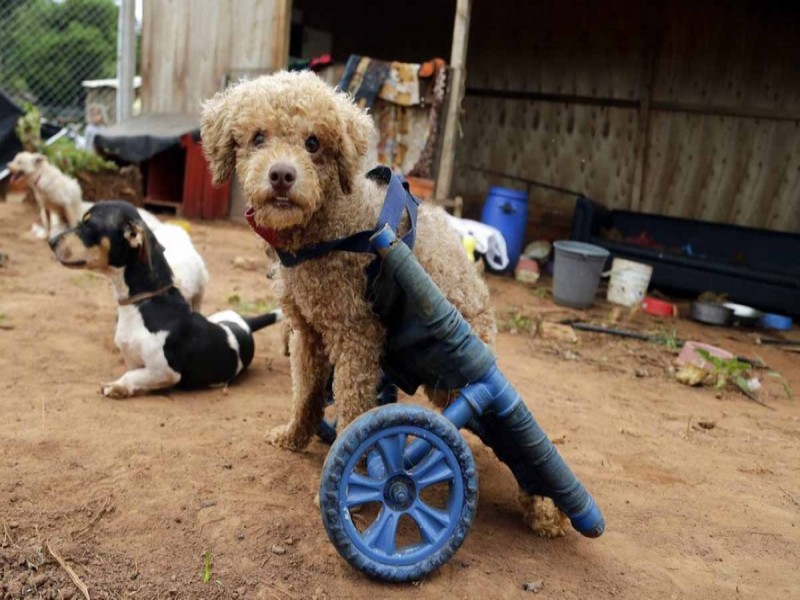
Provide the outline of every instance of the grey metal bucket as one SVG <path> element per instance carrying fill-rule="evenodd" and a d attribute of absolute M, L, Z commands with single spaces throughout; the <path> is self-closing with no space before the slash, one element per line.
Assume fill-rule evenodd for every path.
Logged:
<path fill-rule="evenodd" d="M 610 255 L 609 251 L 601 247 L 587 243 L 571 241 L 554 241 L 555 255 L 553 293 L 554 301 L 558 304 L 574 308 L 586 308 L 591 305 L 594 299 L 605 263 Z"/>

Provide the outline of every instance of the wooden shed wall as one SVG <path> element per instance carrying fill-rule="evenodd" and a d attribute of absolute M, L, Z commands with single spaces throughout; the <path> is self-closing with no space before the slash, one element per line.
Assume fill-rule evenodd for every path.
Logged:
<path fill-rule="evenodd" d="M 144 112 L 171 112 L 198 113 L 201 101 L 219 91 L 223 77 L 227 72 L 239 70 L 267 70 L 285 66 L 288 52 L 291 0 L 145 0 L 143 7 L 142 50 L 142 100 Z"/>
<path fill-rule="evenodd" d="M 468 59 L 467 89 L 462 120 L 463 137 L 458 149 L 454 192 L 479 199 L 492 184 L 529 189 L 533 221 L 559 214 L 567 223 L 575 197 L 529 185 L 525 179 L 585 193 L 609 206 L 779 230 L 800 231 L 800 81 L 792 72 L 800 62 L 800 8 L 781 8 L 777 3 L 689 1 L 655 3 L 626 0 L 608 0 L 601 2 L 515 1 L 504 11 L 498 11 L 490 0 L 474 0 Z"/>

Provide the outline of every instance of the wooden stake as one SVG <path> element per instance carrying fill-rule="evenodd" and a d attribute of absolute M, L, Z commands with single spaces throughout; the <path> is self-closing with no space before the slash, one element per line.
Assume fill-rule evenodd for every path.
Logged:
<path fill-rule="evenodd" d="M 459 120 L 466 79 L 466 62 L 472 0 L 457 0 L 450 64 L 451 80 L 448 85 L 450 90 L 436 181 L 435 198 L 440 199 L 446 199 L 450 197 L 451 186 L 453 177 L 455 152 L 459 133 Z"/>

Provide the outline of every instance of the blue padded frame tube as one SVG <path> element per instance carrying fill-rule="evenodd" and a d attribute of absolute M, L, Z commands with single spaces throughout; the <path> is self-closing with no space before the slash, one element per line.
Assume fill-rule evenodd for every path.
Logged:
<path fill-rule="evenodd" d="M 394 282 L 404 293 L 406 307 L 420 313 L 419 320 L 424 322 L 437 314 L 436 320 L 449 322 L 444 338 L 437 338 L 438 347 L 450 360 L 469 363 L 475 360 L 475 355 L 484 355 L 483 360 L 475 364 L 487 365 L 479 377 L 474 377 L 462 388 L 458 397 L 444 411 L 444 415 L 459 428 L 468 426 L 509 466 L 523 491 L 552 498 L 555 503 L 569 518 L 574 528 L 587 537 L 599 537 L 606 527 L 603 517 L 594 500 L 572 472 L 513 387 L 497 367 L 494 360 L 487 361 L 489 349 L 480 341 L 460 314 L 447 300 L 416 260 L 408 247 L 398 241 L 390 227 L 385 226 L 371 238 L 372 245 L 382 259 L 382 268 L 393 274 Z M 406 461 L 410 467 L 417 463 L 430 450 L 427 443 L 417 439 L 406 451 Z"/>

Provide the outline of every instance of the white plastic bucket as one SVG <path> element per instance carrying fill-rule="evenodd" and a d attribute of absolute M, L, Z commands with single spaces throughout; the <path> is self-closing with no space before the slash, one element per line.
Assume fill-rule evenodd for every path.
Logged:
<path fill-rule="evenodd" d="M 612 264 L 611 275 L 607 293 L 607 301 L 628 307 L 633 306 L 642 302 L 646 294 L 652 274 L 652 266 L 620 258 L 614 258 Z"/>

